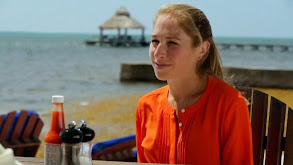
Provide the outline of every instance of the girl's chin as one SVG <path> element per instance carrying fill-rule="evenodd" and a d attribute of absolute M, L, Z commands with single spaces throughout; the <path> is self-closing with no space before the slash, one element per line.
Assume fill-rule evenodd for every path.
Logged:
<path fill-rule="evenodd" d="M 168 79 L 168 77 L 166 75 L 155 73 L 157 79 L 161 81 L 167 81 Z"/>

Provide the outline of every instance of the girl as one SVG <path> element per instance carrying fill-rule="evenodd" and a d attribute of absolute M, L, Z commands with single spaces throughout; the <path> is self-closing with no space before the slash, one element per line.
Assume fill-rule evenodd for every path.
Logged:
<path fill-rule="evenodd" d="M 136 115 L 136 136 L 138 155 L 138 162 L 207 165 L 249 165 L 253 164 L 252 150 L 252 138 L 248 107 L 242 95 L 234 88 L 223 81 L 222 67 L 219 53 L 214 41 L 210 24 L 206 16 L 201 10 L 185 4 L 169 4 L 161 7 L 155 17 L 153 30 L 149 53 L 156 77 L 161 80 L 166 80 L 168 85 L 147 94 L 141 98 L 138 104 Z"/>

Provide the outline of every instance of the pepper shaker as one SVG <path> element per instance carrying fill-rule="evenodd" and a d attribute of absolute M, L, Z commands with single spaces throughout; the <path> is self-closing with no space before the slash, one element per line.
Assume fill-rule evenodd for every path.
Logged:
<path fill-rule="evenodd" d="M 73 121 L 68 124 L 68 129 L 65 129 L 61 131 L 59 135 L 61 139 L 62 143 L 61 145 L 62 151 L 62 161 L 61 165 L 80 165 L 79 156 L 81 143 L 80 143 L 82 140 L 82 132 L 77 129 L 75 129 L 76 123 L 77 122 Z"/>

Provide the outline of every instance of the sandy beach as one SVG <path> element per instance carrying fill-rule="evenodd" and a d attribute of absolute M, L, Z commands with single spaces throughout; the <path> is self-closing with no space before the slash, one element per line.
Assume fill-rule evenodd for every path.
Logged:
<path fill-rule="evenodd" d="M 135 132 L 135 113 L 137 104 L 140 97 L 144 95 L 144 93 L 138 95 L 133 95 L 125 96 L 122 98 L 114 98 L 96 101 L 96 100 L 91 101 L 87 103 L 78 104 L 70 107 L 64 107 L 66 124 L 70 121 L 75 120 L 79 126 L 79 124 L 81 119 L 86 120 L 88 126 L 94 129 L 96 134 L 93 143 L 120 137 L 136 133 Z M 278 99 L 286 103 L 288 106 L 293 107 L 293 89 L 279 89 L 257 88 L 258 89 L 273 96 Z M 44 127 L 40 136 L 42 143 L 37 153 L 36 157 L 43 157 L 44 153 L 44 141 L 43 141 L 45 133 L 48 131 L 50 124 L 51 114 L 42 114 L 41 117 L 45 123 Z"/>

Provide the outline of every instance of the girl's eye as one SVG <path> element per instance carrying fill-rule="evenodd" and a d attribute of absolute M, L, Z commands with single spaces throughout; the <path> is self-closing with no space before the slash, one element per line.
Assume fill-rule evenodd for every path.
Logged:
<path fill-rule="evenodd" d="M 151 41 L 153 42 L 151 43 L 159 43 L 159 41 L 155 39 Z"/>
<path fill-rule="evenodd" d="M 155 39 L 154 39 L 151 41 L 154 46 L 158 45 L 159 43 L 159 41 Z"/>
<path fill-rule="evenodd" d="M 179 45 L 177 43 L 173 41 L 169 41 L 169 44 L 174 45 Z"/>

